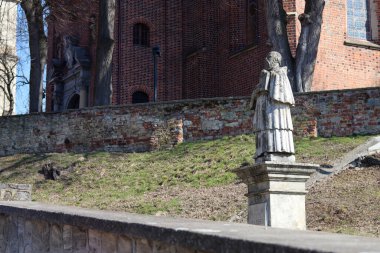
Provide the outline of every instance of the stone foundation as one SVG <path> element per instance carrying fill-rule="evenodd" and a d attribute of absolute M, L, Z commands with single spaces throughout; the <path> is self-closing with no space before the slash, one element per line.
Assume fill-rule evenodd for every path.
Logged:
<path fill-rule="evenodd" d="M 377 252 L 380 247 L 379 239 L 315 232 L 305 232 L 289 230 L 258 227 L 252 225 L 161 217 L 147 216 L 117 212 L 96 211 L 71 207 L 54 206 L 31 202 L 0 202 L 0 252 L 57 253 L 69 252 L 74 253 L 213 253 L 271 253 L 275 252 L 288 253 L 319 253 Z"/>

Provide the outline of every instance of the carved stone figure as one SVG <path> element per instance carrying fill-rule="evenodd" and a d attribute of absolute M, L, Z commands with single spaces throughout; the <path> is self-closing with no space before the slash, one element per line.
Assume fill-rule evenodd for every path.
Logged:
<path fill-rule="evenodd" d="M 74 48 L 77 44 L 77 39 L 73 37 L 69 36 L 65 36 L 63 37 L 64 53 L 64 57 L 66 61 L 66 66 L 67 64 L 68 69 L 71 69 L 75 63 Z"/>
<path fill-rule="evenodd" d="M 281 67 L 282 56 L 279 52 L 271 51 L 265 59 L 266 63 L 266 68 L 261 72 L 260 81 L 256 88 L 252 94 L 250 108 L 255 110 L 253 121 L 253 125 L 256 136 L 256 151 L 255 158 L 256 162 L 270 161 L 291 162 L 295 162 L 294 153 L 293 132 L 292 134 L 293 127 L 290 110 L 290 107 L 295 104 L 290 83 L 287 74 L 287 67 Z"/>

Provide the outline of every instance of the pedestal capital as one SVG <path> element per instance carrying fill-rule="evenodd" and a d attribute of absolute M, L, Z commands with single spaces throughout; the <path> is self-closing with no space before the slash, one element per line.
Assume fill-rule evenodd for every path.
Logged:
<path fill-rule="evenodd" d="M 257 163 L 250 165 L 244 166 L 234 170 L 241 180 L 248 185 L 258 183 L 265 181 L 276 181 L 299 182 L 305 182 L 309 179 L 310 175 L 316 171 L 320 166 L 315 164 L 295 163 L 289 163 L 273 162 L 265 161 L 267 162 Z"/>

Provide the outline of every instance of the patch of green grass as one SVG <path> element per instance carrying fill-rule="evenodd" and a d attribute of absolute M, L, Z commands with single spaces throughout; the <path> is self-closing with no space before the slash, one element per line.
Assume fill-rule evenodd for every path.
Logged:
<path fill-rule="evenodd" d="M 343 226 L 341 227 L 340 227 L 332 229 L 328 229 L 327 231 L 333 233 L 346 234 L 356 236 L 362 236 L 373 237 L 373 234 L 368 232 L 360 231 L 359 230 L 349 226 Z"/>
<path fill-rule="evenodd" d="M 368 140 L 372 136 L 353 136 L 349 137 L 345 137 L 317 138 L 307 138 L 299 139 L 295 141 L 296 152 L 296 156 L 298 161 L 305 162 L 311 162 L 321 164 L 329 164 L 335 160 L 340 158 L 353 149 Z"/>
<path fill-rule="evenodd" d="M 231 171 L 245 163 L 251 163 L 255 150 L 254 135 L 242 135 L 234 137 L 225 137 L 219 140 L 194 142 L 180 144 L 169 150 L 163 150 L 145 153 L 133 153 L 129 154 L 100 152 L 85 154 L 72 154 L 18 155 L 10 157 L 0 158 L 0 182 L 25 183 L 34 185 L 33 199 L 37 201 L 104 209 L 127 210 L 142 213 L 153 213 L 159 211 L 175 210 L 181 206 L 179 200 L 159 201 L 144 204 L 144 194 L 155 191 L 163 187 L 182 187 L 187 189 L 227 185 L 237 181 L 236 175 Z M 301 139 L 296 141 L 297 157 L 298 161 L 302 162 L 325 163 L 343 155 L 354 147 L 366 141 L 370 136 L 356 136 L 358 137 Z M 45 180 L 38 172 L 46 163 L 53 163 L 62 168 L 73 168 L 65 173 L 56 181 Z"/>
<path fill-rule="evenodd" d="M 143 202 L 139 203 L 136 207 L 136 212 L 142 214 L 153 215 L 161 212 L 161 213 L 165 214 L 166 213 L 176 213 L 178 214 L 181 210 L 181 205 L 179 200 L 175 198 L 174 199 L 164 202 L 166 201 L 159 200 L 151 202 Z"/>

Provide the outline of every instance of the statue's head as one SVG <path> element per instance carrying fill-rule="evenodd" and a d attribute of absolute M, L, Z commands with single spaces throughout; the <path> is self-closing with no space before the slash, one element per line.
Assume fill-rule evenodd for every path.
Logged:
<path fill-rule="evenodd" d="M 273 69 L 279 68 L 281 66 L 282 58 L 281 54 L 280 53 L 275 51 L 270 51 L 272 52 L 269 52 L 265 60 L 266 64 L 266 69 L 270 70 Z"/>

